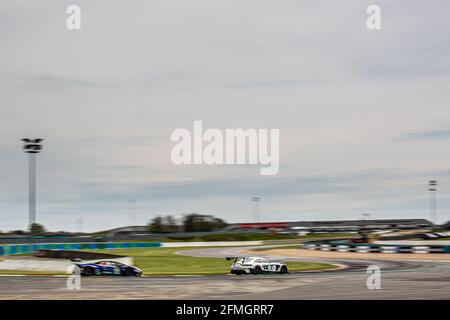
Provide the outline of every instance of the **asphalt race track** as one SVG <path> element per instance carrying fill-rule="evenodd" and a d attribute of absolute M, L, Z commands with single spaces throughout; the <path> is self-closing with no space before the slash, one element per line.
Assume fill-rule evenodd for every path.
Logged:
<path fill-rule="evenodd" d="M 326 262 L 344 265 L 348 268 L 334 271 L 293 273 L 286 275 L 256 275 L 235 276 L 231 275 L 211 276 L 167 276 L 135 278 L 131 277 L 81 277 L 81 290 L 70 290 L 66 288 L 66 277 L 28 276 L 0 276 L 0 299 L 81 299 L 85 300 L 102 299 L 269 299 L 450 299 L 450 262 L 414 261 L 396 261 L 336 260 L 290 258 L 286 260 Z M 213 249 L 197 249 L 179 253 L 198 256 L 221 257 L 238 254 L 243 248 L 218 248 Z M 377 264 L 382 270 L 380 290 L 368 290 L 366 283 L 368 275 L 366 271 L 367 266 Z M 411 259 L 411 255 L 404 255 L 408 258 Z"/>

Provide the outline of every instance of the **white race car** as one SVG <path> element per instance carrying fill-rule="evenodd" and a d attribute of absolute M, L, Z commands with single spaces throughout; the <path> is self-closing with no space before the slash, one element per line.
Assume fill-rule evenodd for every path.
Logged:
<path fill-rule="evenodd" d="M 226 260 L 232 260 L 233 262 L 231 266 L 231 274 L 241 275 L 244 274 L 254 274 L 256 275 L 264 273 L 274 273 L 285 274 L 289 272 L 287 265 L 283 263 L 270 261 L 268 259 L 260 257 L 227 257 Z"/>

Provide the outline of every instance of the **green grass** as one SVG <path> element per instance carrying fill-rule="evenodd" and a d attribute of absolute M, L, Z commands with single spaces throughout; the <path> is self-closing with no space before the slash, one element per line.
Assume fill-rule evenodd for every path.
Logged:
<path fill-rule="evenodd" d="M 230 269 L 231 262 L 221 258 L 213 258 L 193 257 L 176 254 L 177 251 L 193 249 L 199 249 L 195 247 L 183 247 L 179 248 L 159 248 L 137 249 L 126 249 L 98 250 L 92 251 L 97 253 L 102 252 L 133 257 L 134 265 L 143 270 L 144 274 L 148 276 L 155 275 L 203 275 L 228 274 Z M 291 272 L 292 271 L 323 270 L 333 268 L 331 265 L 319 263 L 299 262 L 289 262 L 287 264 Z M 64 275 L 60 272 L 36 271 L 14 270 L 0 270 L 0 274 L 19 275 Z"/>
<path fill-rule="evenodd" d="M 60 272 L 43 271 L 39 271 L 19 270 L 0 270 L 0 275 L 67 275 L 66 273 Z"/>
<path fill-rule="evenodd" d="M 145 275 L 201 275 L 228 274 L 230 270 L 230 261 L 219 258 L 213 258 L 193 257 L 176 254 L 176 251 L 192 249 L 194 248 L 184 247 L 186 248 L 162 248 L 140 249 L 120 249 L 96 251 L 94 252 L 102 252 L 128 256 L 133 257 L 134 261 L 134 265 L 142 269 Z M 331 265 L 319 263 L 295 262 L 289 262 L 288 266 L 291 271 L 296 271 L 317 270 L 333 268 Z"/>

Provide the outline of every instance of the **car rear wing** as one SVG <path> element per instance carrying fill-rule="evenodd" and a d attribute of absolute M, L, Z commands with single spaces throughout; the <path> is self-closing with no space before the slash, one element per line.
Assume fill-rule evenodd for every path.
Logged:
<path fill-rule="evenodd" d="M 243 258 L 246 258 L 242 256 L 238 256 L 236 257 L 227 257 L 224 259 L 229 260 L 235 260 Z"/>
<path fill-rule="evenodd" d="M 280 263 L 284 263 L 284 260 L 282 259 L 269 259 L 268 258 L 269 262 Z"/>

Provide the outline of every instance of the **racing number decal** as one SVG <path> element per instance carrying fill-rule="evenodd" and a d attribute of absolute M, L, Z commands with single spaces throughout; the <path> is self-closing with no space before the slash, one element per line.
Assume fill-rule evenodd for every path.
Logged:
<path fill-rule="evenodd" d="M 276 271 L 277 270 L 277 266 L 275 265 L 269 265 L 270 272 L 271 271 Z"/>
<path fill-rule="evenodd" d="M 271 265 L 267 264 L 262 267 L 265 271 L 271 271 L 273 272 L 277 270 L 277 266 L 275 265 Z"/>

